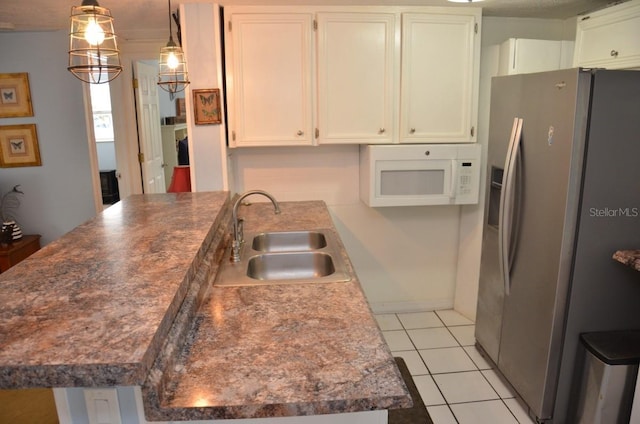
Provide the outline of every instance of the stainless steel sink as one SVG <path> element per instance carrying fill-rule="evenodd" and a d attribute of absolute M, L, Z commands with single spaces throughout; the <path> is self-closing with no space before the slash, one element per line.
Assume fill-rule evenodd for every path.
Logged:
<path fill-rule="evenodd" d="M 324 234 L 316 231 L 291 231 L 287 232 L 272 232 L 259 234 L 254 237 L 252 243 L 252 249 L 257 251 L 270 252 L 304 251 L 320 249 L 326 247 L 327 243 Z"/>
<path fill-rule="evenodd" d="M 234 262 L 227 259 L 229 255 L 225 255 L 219 271 L 214 282 L 215 286 L 239 286 L 280 284 L 346 282 L 351 280 L 351 274 L 342 255 L 342 248 L 333 232 L 327 229 L 310 231 L 268 232 L 245 235 L 245 242 L 241 248 L 239 262 Z"/>
<path fill-rule="evenodd" d="M 335 273 L 335 268 L 331 256 L 324 252 L 292 252 L 284 253 L 264 254 L 252 257 L 248 260 L 247 275 L 250 277 L 259 280 L 280 280 L 307 279 L 327 276 Z"/>

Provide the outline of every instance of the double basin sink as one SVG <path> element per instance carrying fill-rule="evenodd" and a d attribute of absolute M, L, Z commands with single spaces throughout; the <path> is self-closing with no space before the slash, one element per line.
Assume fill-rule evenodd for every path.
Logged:
<path fill-rule="evenodd" d="M 224 257 L 214 285 L 219 286 L 238 286 L 279 284 L 343 282 L 350 281 L 351 277 L 341 253 L 340 246 L 331 230 L 322 230 L 304 231 L 269 232 L 245 235 L 245 242 L 241 247 L 239 262 L 231 262 L 229 250 Z"/>

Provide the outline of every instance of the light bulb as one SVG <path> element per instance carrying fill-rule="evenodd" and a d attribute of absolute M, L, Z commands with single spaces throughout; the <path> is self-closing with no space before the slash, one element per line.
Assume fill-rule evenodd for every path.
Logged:
<path fill-rule="evenodd" d="M 179 65 L 179 61 L 175 54 L 172 52 L 171 52 L 168 57 L 167 60 L 167 66 L 171 69 L 176 69 Z"/>
<path fill-rule="evenodd" d="M 96 22 L 95 18 L 89 18 L 89 20 L 85 30 L 85 40 L 91 45 L 100 45 L 104 41 L 105 35 L 103 30 L 101 26 Z"/>

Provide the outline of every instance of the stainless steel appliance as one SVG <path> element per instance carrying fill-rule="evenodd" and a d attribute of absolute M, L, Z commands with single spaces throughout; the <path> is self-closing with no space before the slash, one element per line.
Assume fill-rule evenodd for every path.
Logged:
<path fill-rule="evenodd" d="M 640 273 L 613 261 L 612 256 L 616 250 L 640 248 L 640 72 L 573 69 L 493 78 L 491 99 L 487 195 L 476 326 L 476 340 L 530 408 L 530 414 L 541 422 L 566 423 L 572 394 L 575 362 L 580 332 L 640 328 Z"/>

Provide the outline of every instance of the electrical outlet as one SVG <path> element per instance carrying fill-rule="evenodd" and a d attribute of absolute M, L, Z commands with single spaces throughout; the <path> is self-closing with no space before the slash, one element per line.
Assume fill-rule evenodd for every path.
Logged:
<path fill-rule="evenodd" d="M 113 387 L 108 389 L 84 389 L 84 394 L 87 410 L 89 420 L 89 424 L 122 424 L 117 394 L 117 390 Z"/>

